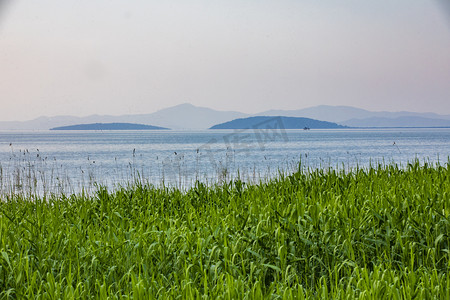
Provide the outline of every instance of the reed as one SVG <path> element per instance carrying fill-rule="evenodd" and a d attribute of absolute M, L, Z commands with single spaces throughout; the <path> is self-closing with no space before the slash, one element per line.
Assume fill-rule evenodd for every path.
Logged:
<path fill-rule="evenodd" d="M 158 187 L 174 187 L 184 191 L 194 186 L 196 182 L 201 181 L 211 186 L 217 183 L 225 183 L 238 178 L 254 183 L 274 177 L 277 173 L 260 166 L 239 166 L 235 161 L 234 151 L 227 151 L 223 157 L 220 153 L 215 153 L 211 156 L 199 151 L 194 151 L 194 156 L 190 153 L 173 153 L 166 156 L 162 159 L 143 157 L 137 154 L 134 148 L 131 155 L 120 158 L 115 157 L 108 160 L 99 161 L 87 156 L 83 161 L 78 159 L 75 166 L 66 159 L 60 161 L 39 151 L 19 150 L 12 149 L 9 157 L 2 157 L 0 164 L 0 193 L 4 196 L 22 194 L 29 197 L 34 196 L 44 197 L 53 194 L 93 194 L 99 184 L 108 188 L 110 192 L 136 182 L 146 185 L 152 185 Z M 283 167 L 285 172 L 290 172 L 296 170 L 294 159 Z M 191 163 L 192 159 L 196 163 Z"/>
<path fill-rule="evenodd" d="M 281 173 L 277 178 L 257 183 L 249 183 L 237 178 L 210 186 L 199 182 L 187 190 L 165 187 L 157 187 L 137 181 L 115 191 L 99 185 L 93 194 L 48 194 L 42 197 L 23 193 L 3 195 L 0 205 L 0 299 L 29 298 L 129 298 L 141 299 L 162 298 L 283 299 L 450 299 L 449 259 L 450 213 L 450 164 L 432 164 L 415 161 L 403 167 L 393 164 L 348 170 L 344 168 L 308 169 L 299 164 L 298 171 L 288 175 Z"/>

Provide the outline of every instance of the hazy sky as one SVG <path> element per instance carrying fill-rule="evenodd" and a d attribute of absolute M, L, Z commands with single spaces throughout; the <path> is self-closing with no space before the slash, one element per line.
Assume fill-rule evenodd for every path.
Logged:
<path fill-rule="evenodd" d="M 434 0 L 379 0 L 373 1 L 351 0 L 308 0 L 166 0 L 120 0 L 42 0 L 36 1 L 18 0 L 0 6 L 0 121 L 25 120 L 44 115 L 50 116 L 64 114 L 77 115 L 150 113 L 162 108 L 186 102 L 222 110 L 235 110 L 254 113 L 269 109 L 296 109 L 322 104 L 355 106 L 372 110 L 389 110 L 432 111 L 450 115 L 450 12 Z"/>

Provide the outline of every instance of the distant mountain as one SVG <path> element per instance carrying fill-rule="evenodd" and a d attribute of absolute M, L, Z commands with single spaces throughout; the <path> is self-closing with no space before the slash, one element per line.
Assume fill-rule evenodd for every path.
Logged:
<path fill-rule="evenodd" d="M 408 122 L 402 121 L 403 127 L 436 127 L 435 122 L 430 120 L 450 120 L 450 115 L 441 115 L 433 113 L 397 112 L 374 112 L 358 108 L 346 106 L 332 106 L 322 105 L 296 110 L 272 110 L 252 115 L 247 114 L 235 111 L 219 111 L 203 107 L 199 107 L 186 103 L 164 109 L 148 114 L 141 114 L 114 116 L 108 115 L 92 115 L 85 117 L 66 116 L 42 117 L 33 120 L 21 122 L 0 122 L 0 130 L 47 130 L 51 128 L 79 124 L 104 123 L 135 123 L 162 127 L 174 129 L 189 129 L 193 130 L 200 129 L 206 129 L 216 124 L 227 122 L 239 118 L 243 118 L 253 116 L 273 116 L 300 117 L 326 121 L 345 125 L 363 127 L 374 127 L 375 120 L 371 118 L 381 118 L 380 123 L 384 119 L 393 119 L 407 117 L 416 117 L 429 119 L 429 121 L 417 122 L 410 118 Z M 399 126 L 395 121 L 386 120 L 382 127 Z"/>
<path fill-rule="evenodd" d="M 151 123 L 155 125 L 167 127 L 174 129 L 205 129 L 210 127 L 217 123 L 224 122 L 237 118 L 249 116 L 247 114 L 234 111 L 219 111 L 208 108 L 195 106 L 187 103 L 183 104 L 161 110 L 154 113 L 148 116 L 148 120 L 151 120 Z"/>
<path fill-rule="evenodd" d="M 136 123 L 164 127 L 174 129 L 206 129 L 219 122 L 225 122 L 236 118 L 248 116 L 247 114 L 231 111 L 219 111 L 203 107 L 199 107 L 186 103 L 180 105 L 160 110 L 156 112 L 148 114 L 124 115 L 120 116 L 102 115 L 93 115 L 85 117 L 66 116 L 42 117 L 28 121 L 18 122 L 0 122 L 0 130 L 47 130 L 55 127 L 68 126 L 74 124 L 107 123 Z"/>
<path fill-rule="evenodd" d="M 214 125 L 209 129 L 244 129 L 259 128 L 263 129 L 265 124 L 270 125 L 274 125 L 281 121 L 283 129 L 330 129 L 345 128 L 345 126 L 339 125 L 335 123 L 317 120 L 308 118 L 296 117 L 270 116 L 259 116 L 255 117 L 252 117 L 236 119 L 231 121 L 220 124 Z"/>
<path fill-rule="evenodd" d="M 91 124 L 81 124 L 65 126 L 57 127 L 49 129 L 51 130 L 167 130 L 168 128 L 161 127 L 141 124 L 125 123 L 93 123 Z"/>
<path fill-rule="evenodd" d="M 362 118 L 365 117 L 369 117 L 372 112 L 357 108 L 345 106 L 333 106 L 321 105 L 303 109 L 295 110 L 270 110 L 266 111 L 256 114 L 256 115 L 260 116 L 275 115 L 293 117 L 304 117 L 314 119 L 318 119 L 327 121 L 332 122 L 338 122 L 358 117 Z"/>
<path fill-rule="evenodd" d="M 397 112 L 391 112 L 383 111 L 375 112 L 348 106 L 333 106 L 322 105 L 296 110 L 271 110 L 259 113 L 256 115 L 278 115 L 296 117 L 304 117 L 338 123 L 347 125 L 347 120 L 374 118 L 374 117 L 381 118 L 389 118 L 391 119 L 401 117 L 417 117 L 433 119 L 441 119 L 450 120 L 450 115 L 441 115 L 434 113 L 420 113 L 403 111 Z"/>
<path fill-rule="evenodd" d="M 390 118 L 382 118 L 376 117 L 361 119 L 353 119 L 346 121 L 340 123 L 352 127 L 450 127 L 450 120 L 440 119 L 434 119 L 421 117 L 409 116 L 402 116 L 404 117 Z"/>

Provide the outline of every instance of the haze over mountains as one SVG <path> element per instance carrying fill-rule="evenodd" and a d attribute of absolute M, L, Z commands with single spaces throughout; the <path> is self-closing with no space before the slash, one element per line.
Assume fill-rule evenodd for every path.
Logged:
<path fill-rule="evenodd" d="M 247 116 L 247 114 L 230 111 L 219 111 L 203 107 L 197 107 L 186 103 L 157 111 L 153 113 L 147 114 L 123 115 L 119 116 L 103 115 L 93 115 L 85 117 L 64 116 L 46 117 L 41 117 L 30 121 L 20 122 L 0 122 L 0 129 L 7 130 L 45 130 L 56 127 L 66 126 L 79 124 L 98 123 L 135 123 L 163 127 L 178 130 L 188 129 L 193 130 L 208 128 L 216 124 Z"/>
<path fill-rule="evenodd" d="M 163 127 L 178 130 L 193 130 L 206 129 L 218 124 L 228 122 L 238 118 L 243 118 L 253 116 L 274 116 L 301 117 L 331 122 L 346 126 L 359 127 L 450 127 L 450 115 L 440 115 L 435 113 L 397 112 L 374 112 L 358 108 L 346 106 L 328 106 L 324 105 L 296 110 L 271 110 L 251 115 L 235 111 L 219 111 L 203 107 L 199 107 L 186 103 L 146 114 L 114 116 L 106 115 L 93 115 L 85 117 L 66 116 L 42 117 L 33 120 L 21 122 L 0 122 L 0 130 L 47 130 L 54 127 L 93 123 L 136 123 Z"/>
<path fill-rule="evenodd" d="M 450 115 L 441 115 L 434 113 L 420 113 L 404 111 L 396 112 L 391 112 L 385 111 L 375 112 L 348 106 L 333 106 L 322 105 L 296 110 L 269 110 L 256 115 L 274 115 L 298 117 L 304 117 L 337 123 L 342 125 L 360 127 L 423 127 L 450 126 Z M 434 120 L 444 120 L 445 122 L 437 122 Z M 415 125 L 416 121 L 421 125 Z"/>

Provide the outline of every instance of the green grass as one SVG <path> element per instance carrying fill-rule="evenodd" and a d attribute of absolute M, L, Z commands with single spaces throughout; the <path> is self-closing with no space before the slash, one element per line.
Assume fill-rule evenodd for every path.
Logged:
<path fill-rule="evenodd" d="M 0 204 L 0 299 L 29 298 L 55 299 L 62 298 L 119 298 L 148 299 L 152 298 L 293 299 L 432 299 L 450 299 L 449 257 L 450 215 L 450 165 L 432 165 L 415 162 L 404 168 L 395 165 L 381 166 L 347 172 L 330 169 L 302 171 L 257 185 L 247 185 L 239 180 L 218 186 L 208 187 L 200 183 L 188 191 L 152 187 L 138 184 L 112 192 L 100 187 L 95 196 L 63 195 L 42 199 L 17 195 L 5 196 Z"/>

